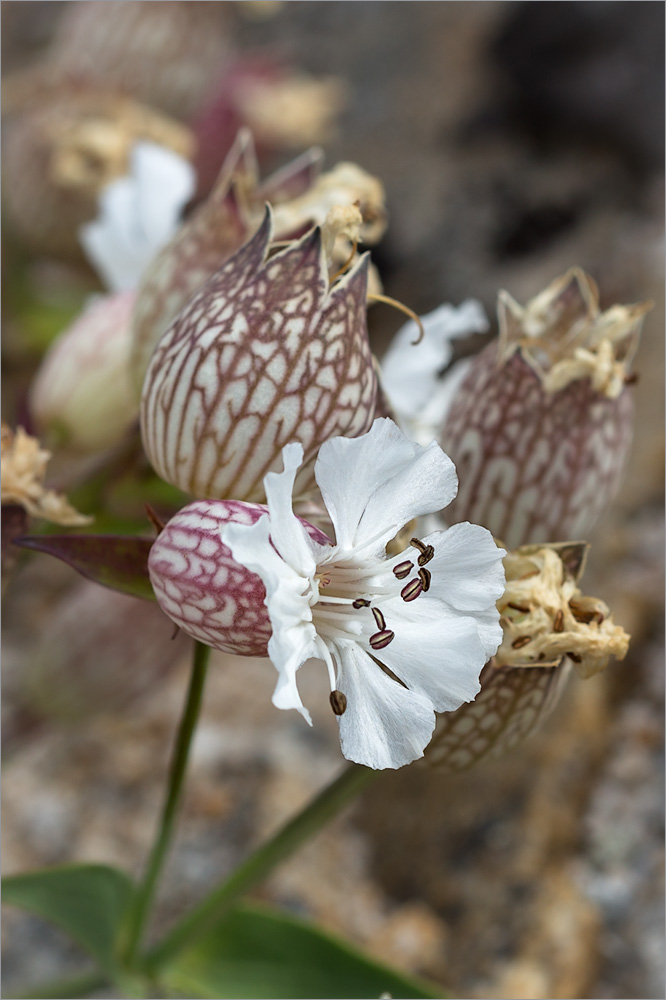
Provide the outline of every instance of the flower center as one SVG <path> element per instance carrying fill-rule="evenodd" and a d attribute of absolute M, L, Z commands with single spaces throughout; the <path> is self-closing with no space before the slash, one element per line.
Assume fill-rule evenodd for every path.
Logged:
<path fill-rule="evenodd" d="M 313 622 L 326 650 L 324 658 L 328 665 L 332 688 L 331 705 L 336 715 L 342 715 L 346 709 L 347 701 L 335 687 L 335 667 L 332 661 L 337 659 L 336 649 L 339 642 L 366 640 L 370 648 L 369 653 L 381 651 L 396 637 L 378 603 L 399 596 L 406 603 L 410 603 L 430 589 L 432 574 L 425 566 L 434 558 L 434 547 L 414 537 L 409 543 L 419 552 L 415 560 L 406 558 L 407 551 L 389 560 L 344 561 L 323 566 L 315 576 L 317 587 L 313 588 L 312 603 Z M 375 660 L 382 669 L 387 670 L 379 661 Z"/>

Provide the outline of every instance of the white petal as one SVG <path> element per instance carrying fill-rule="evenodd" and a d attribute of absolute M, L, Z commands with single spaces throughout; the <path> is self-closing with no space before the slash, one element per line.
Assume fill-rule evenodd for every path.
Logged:
<path fill-rule="evenodd" d="M 368 555 L 382 553 L 387 542 L 412 518 L 441 509 L 450 503 L 457 491 L 457 479 L 453 463 L 434 441 L 426 448 L 409 440 L 393 421 L 387 418 L 376 419 L 367 434 L 355 439 L 334 438 L 322 445 L 315 467 L 315 476 L 336 532 L 337 559 L 362 546 Z"/>
<path fill-rule="evenodd" d="M 295 479 L 303 460 L 303 446 L 299 443 L 290 443 L 282 449 L 284 471 L 280 473 L 270 472 L 264 477 L 264 484 L 271 523 L 271 540 L 282 557 L 303 576 L 313 577 L 316 569 L 314 554 L 315 549 L 303 525 L 293 513 L 292 498 Z"/>
<path fill-rule="evenodd" d="M 482 611 L 493 607 L 505 590 L 505 574 L 502 560 L 507 553 L 495 544 L 492 534 L 480 525 L 463 522 L 452 526 L 443 532 L 435 532 L 423 541 L 433 545 L 436 554 L 427 566 L 431 574 L 429 595 L 444 600 L 450 607 L 465 612 Z"/>
<path fill-rule="evenodd" d="M 421 319 L 424 327 L 424 338 L 419 344 L 415 344 L 419 332 L 415 323 L 411 320 L 399 330 L 381 364 L 382 384 L 391 402 L 400 416 L 415 418 L 438 392 L 441 383 L 437 373 L 450 361 L 452 353 L 451 340 L 477 332 L 484 332 L 490 327 L 480 302 L 468 299 L 457 308 L 446 303 Z"/>
<path fill-rule="evenodd" d="M 79 238 L 91 262 L 108 288 L 113 291 L 130 290 L 137 287 L 143 273 L 154 257 L 172 237 L 178 225 L 183 207 L 192 195 L 195 184 L 195 174 L 191 164 L 157 144 L 139 143 L 133 148 L 131 174 L 111 182 L 99 195 L 99 216 L 79 229 Z"/>
<path fill-rule="evenodd" d="M 192 164 L 171 150 L 154 143 L 138 142 L 132 149 L 132 173 L 136 179 L 137 205 L 140 215 L 140 223 L 143 236 L 153 255 L 171 239 L 180 220 L 182 210 L 194 193 L 196 182 L 196 174 Z"/>
<path fill-rule="evenodd" d="M 273 630 L 268 646 L 268 653 L 279 675 L 272 702 L 279 708 L 295 708 L 311 723 L 310 715 L 302 704 L 296 682 L 296 671 L 307 659 L 317 655 L 316 635 L 309 601 L 310 581 L 297 573 L 275 550 L 271 542 L 271 523 L 267 514 L 251 525 L 227 524 L 221 530 L 222 543 L 229 547 L 235 560 L 261 577 L 266 590 L 266 605 Z"/>
<path fill-rule="evenodd" d="M 428 697 L 437 711 L 453 711 L 463 703 L 473 700 L 480 689 L 479 675 L 488 658 L 480 633 L 480 627 L 475 617 L 461 615 L 450 610 L 441 602 L 423 595 L 408 604 L 398 598 L 381 604 L 387 628 L 395 632 L 395 637 L 389 645 L 373 654 L 391 669 L 409 688 Z"/>
<path fill-rule="evenodd" d="M 338 679 L 338 688 L 347 696 L 347 708 L 339 720 L 342 751 L 346 758 L 374 769 L 399 768 L 422 756 L 425 748 L 431 739 L 436 718 L 430 700 L 419 692 L 407 690 L 384 673 L 378 665 L 362 650 L 354 644 L 342 643 L 337 645 L 341 662 Z"/>

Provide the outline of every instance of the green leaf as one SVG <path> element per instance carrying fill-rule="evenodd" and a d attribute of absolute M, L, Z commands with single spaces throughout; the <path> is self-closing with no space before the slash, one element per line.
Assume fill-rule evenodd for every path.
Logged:
<path fill-rule="evenodd" d="M 318 998 L 356 998 L 378 998 L 385 992 L 396 998 L 436 998 L 444 995 L 438 988 L 412 978 L 379 963 L 344 942 L 304 922 L 265 907 L 243 905 L 232 911 L 195 945 L 176 957 L 160 974 L 160 978 L 169 986 L 183 993 L 213 1000 L 244 1000 Z"/>
<path fill-rule="evenodd" d="M 115 954 L 119 929 L 133 892 L 133 884 L 127 875 L 121 871 L 104 865 L 85 864 L 46 869 L 4 878 L 2 882 L 2 902 L 24 909 L 53 923 L 68 934 L 96 959 L 103 971 L 115 978 L 118 972 Z"/>
<path fill-rule="evenodd" d="M 134 596 L 154 600 L 154 594 L 150 582 L 147 563 L 153 540 L 134 536 L 85 534 L 51 535 L 22 536 L 14 541 L 16 545 L 49 554 L 67 563 L 84 576 L 106 587 Z"/>

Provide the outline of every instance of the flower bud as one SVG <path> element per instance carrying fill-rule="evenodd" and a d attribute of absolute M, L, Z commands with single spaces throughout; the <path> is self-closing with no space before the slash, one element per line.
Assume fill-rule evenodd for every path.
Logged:
<path fill-rule="evenodd" d="M 265 656 L 272 629 L 265 603 L 265 589 L 260 577 L 235 561 L 220 537 L 220 528 L 230 523 L 251 525 L 267 512 L 264 506 L 234 501 L 202 501 L 192 502 L 176 514 L 159 534 L 151 549 L 148 564 L 150 577 L 157 601 L 166 615 L 188 635 L 219 650 L 244 655 Z M 303 522 L 313 539 L 328 545 L 330 540 L 316 528 Z"/>
<path fill-rule="evenodd" d="M 143 389 L 141 411 L 142 437 L 149 459 L 162 478 L 197 497 L 263 500 L 263 477 L 270 469 L 279 467 L 281 446 L 294 441 L 302 443 L 307 461 L 313 458 L 322 443 L 337 434 L 353 438 L 367 431 L 374 417 L 377 383 L 367 335 L 366 314 L 367 254 L 330 286 L 320 230 L 315 229 L 270 258 L 271 219 L 269 211 L 256 235 L 197 292 L 161 339 L 152 358 Z"/>
<path fill-rule="evenodd" d="M 76 321 L 58 337 L 45 357 L 31 388 L 29 402 L 32 415 L 40 433 L 56 437 L 64 446 L 81 453 L 93 453 L 112 446 L 120 441 L 138 418 L 138 408 L 128 366 L 131 331 L 131 320 L 136 294 L 130 291 L 96 298 Z"/>
<path fill-rule="evenodd" d="M 587 536 L 616 492 L 631 442 L 633 409 L 627 374 L 648 305 L 616 306 L 601 314 L 594 282 L 579 269 L 573 269 L 522 308 L 507 293 L 500 293 L 498 308 L 500 336 L 474 359 L 451 404 L 440 441 L 458 467 L 461 486 L 450 513 L 454 520 L 468 519 L 485 525 L 508 546 Z"/>
<path fill-rule="evenodd" d="M 589 545 L 574 542 L 540 546 L 525 546 L 505 555 L 506 587 L 502 598 L 497 602 L 503 633 L 503 643 L 481 673 L 481 690 L 474 701 L 439 718 L 434 737 L 425 755 L 429 763 L 447 771 L 467 769 L 487 755 L 499 756 L 521 743 L 538 729 L 554 708 L 565 688 L 572 669 L 584 679 L 606 668 L 610 655 L 623 660 L 628 650 L 629 636 L 620 626 L 615 625 L 604 602 L 582 595 L 578 587 Z"/>

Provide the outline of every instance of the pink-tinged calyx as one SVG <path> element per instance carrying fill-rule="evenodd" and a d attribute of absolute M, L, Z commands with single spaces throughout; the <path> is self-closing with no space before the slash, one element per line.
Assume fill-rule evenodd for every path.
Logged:
<path fill-rule="evenodd" d="M 149 573 L 156 599 L 167 616 L 188 635 L 219 650 L 244 655 L 266 656 L 272 630 L 265 604 L 265 589 L 260 577 L 235 562 L 228 547 L 221 542 L 221 529 L 228 524 L 252 525 L 267 512 L 264 506 L 234 501 L 199 500 L 187 505 L 166 524 L 151 548 L 148 564 Z M 328 542 L 326 536 L 311 525 L 306 528 L 321 545 Z"/>
<path fill-rule="evenodd" d="M 143 388 L 141 417 L 144 446 L 155 469 L 166 480 L 197 497 L 263 500 L 263 476 L 279 465 L 280 449 L 291 440 L 301 442 L 308 462 L 323 442 L 338 434 L 354 437 L 365 432 L 372 422 L 377 389 L 376 377 L 368 341 L 366 319 L 367 254 L 331 286 L 320 232 L 317 228 L 270 257 L 271 219 L 269 210 L 259 231 L 189 302 L 161 340 L 153 356 Z"/>
<path fill-rule="evenodd" d="M 522 308 L 505 293 L 500 293 L 498 309 L 501 336 L 474 359 L 450 406 L 441 435 L 442 444 L 457 464 L 461 486 L 451 514 L 483 523 L 509 547 L 588 536 L 617 490 L 631 441 L 633 409 L 627 368 L 636 349 L 642 321 L 649 305 L 615 306 L 603 313 L 599 309 L 596 288 L 583 272 L 574 268 Z"/>

